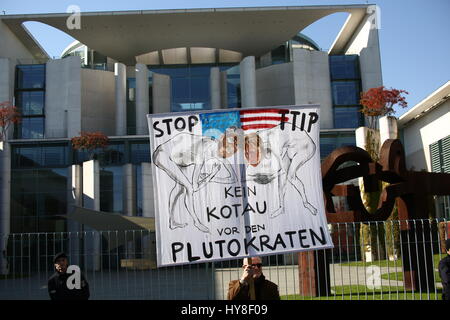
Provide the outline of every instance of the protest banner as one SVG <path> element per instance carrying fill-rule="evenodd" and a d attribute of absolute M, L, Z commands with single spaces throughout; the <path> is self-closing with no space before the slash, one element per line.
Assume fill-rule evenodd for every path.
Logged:
<path fill-rule="evenodd" d="M 183 113 L 159 114 L 148 114 L 154 193 L 158 266 L 205 262 L 255 256 L 321 249 L 334 247 L 326 223 L 320 167 L 319 120 L 318 105 L 218 110 Z"/>

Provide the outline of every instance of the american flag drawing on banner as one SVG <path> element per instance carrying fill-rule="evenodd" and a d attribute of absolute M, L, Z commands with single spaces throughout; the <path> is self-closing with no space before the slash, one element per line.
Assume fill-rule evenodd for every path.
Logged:
<path fill-rule="evenodd" d="M 285 114 L 289 113 L 289 110 L 285 109 L 260 109 L 258 110 L 247 110 L 239 111 L 240 116 L 241 126 L 245 133 L 249 133 L 263 129 L 270 129 L 278 125 L 282 122 L 288 122 L 288 119 Z"/>

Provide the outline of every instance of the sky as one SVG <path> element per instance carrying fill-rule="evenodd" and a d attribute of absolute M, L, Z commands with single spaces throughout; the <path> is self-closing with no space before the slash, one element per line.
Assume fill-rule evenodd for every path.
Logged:
<path fill-rule="evenodd" d="M 404 109 L 396 108 L 396 116 L 398 117 L 450 80 L 450 20 L 448 16 L 450 9 L 450 0 L 347 0 L 257 0 L 235 0 L 221 1 L 207 0 L 188 1 L 173 0 L 155 1 L 131 0 L 123 1 L 99 0 L 95 1 L 75 0 L 53 0 L 28 1 L 16 0 L 1 0 L 0 5 L 0 14 L 64 13 L 70 5 L 77 5 L 82 12 L 169 9 L 206 8 L 286 6 L 364 4 L 377 4 L 380 9 L 379 31 L 383 84 L 388 88 L 404 89 L 410 93 L 406 97 L 409 106 Z M 27 22 L 26 26 L 51 57 L 59 57 L 61 53 L 74 39 L 64 33 L 49 26 L 34 22 Z M 301 32 L 313 39 L 324 50 L 328 50 L 348 15 L 344 13 L 337 13 L 319 20 Z"/>

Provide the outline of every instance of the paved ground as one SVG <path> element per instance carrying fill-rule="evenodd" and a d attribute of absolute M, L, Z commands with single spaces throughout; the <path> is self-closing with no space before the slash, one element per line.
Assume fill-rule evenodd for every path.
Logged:
<path fill-rule="evenodd" d="M 174 268 L 167 268 L 148 271 L 132 271 L 88 272 L 86 276 L 90 285 L 91 299 L 204 299 L 225 299 L 229 280 L 240 278 L 241 268 L 222 268 L 213 270 L 194 266 L 188 269 Z M 51 275 L 48 273 L 25 278 L 0 280 L 0 299 L 48 299 L 47 288 L 47 278 Z M 299 294 L 298 279 L 298 267 L 294 265 L 289 266 L 265 266 L 263 272 L 268 279 L 278 284 L 280 295 Z M 335 263 L 330 270 L 330 287 L 348 285 L 366 285 L 373 271 L 368 273 L 365 267 L 341 266 Z M 381 286 L 401 287 L 404 282 L 381 279 Z M 402 268 L 380 268 L 380 274 L 400 272 Z M 442 287 L 439 283 L 438 288 Z"/>

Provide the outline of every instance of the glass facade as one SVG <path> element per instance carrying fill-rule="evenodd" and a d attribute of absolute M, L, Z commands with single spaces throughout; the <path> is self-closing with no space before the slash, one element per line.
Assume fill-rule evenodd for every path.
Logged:
<path fill-rule="evenodd" d="M 122 213 L 123 211 L 123 166 L 108 166 L 100 168 L 100 211 Z"/>
<path fill-rule="evenodd" d="M 321 161 L 325 159 L 331 152 L 337 148 L 344 146 L 355 146 L 356 144 L 355 133 L 350 131 L 346 132 L 320 132 L 320 155 Z"/>
<path fill-rule="evenodd" d="M 80 152 L 72 149 L 69 141 L 66 142 L 13 143 L 11 149 L 11 232 L 63 232 L 67 230 L 66 219 L 59 216 L 67 213 L 68 186 L 70 174 L 70 166 L 90 159 L 86 152 Z M 131 162 L 136 176 L 135 182 L 136 198 L 136 215 L 142 216 L 142 174 L 141 162 L 150 162 L 150 149 L 148 139 L 123 139 L 111 141 L 107 149 L 97 151 L 97 157 L 100 167 L 100 207 L 102 211 L 122 213 L 123 209 L 124 180 L 123 165 Z"/>
<path fill-rule="evenodd" d="M 32 65 L 18 65 L 16 68 L 16 89 L 45 89 L 45 64 L 34 64 Z"/>
<path fill-rule="evenodd" d="M 69 167 L 73 164 L 80 164 L 90 159 L 91 155 L 86 152 L 80 152 L 72 149 L 69 141 L 61 143 L 28 143 L 16 141 L 12 146 L 11 205 L 11 232 L 43 232 L 66 231 L 66 220 L 58 217 L 67 213 Z M 135 176 L 135 216 L 143 216 L 143 206 L 142 162 L 150 162 L 150 148 L 148 139 L 129 139 L 113 139 L 107 148 L 96 152 L 100 167 L 100 211 L 124 213 L 124 164 L 132 163 Z M 211 109 L 210 82 L 210 69 L 217 66 L 226 76 L 226 99 L 228 108 L 241 108 L 240 75 L 239 64 L 200 64 L 148 66 L 149 71 L 170 76 L 171 80 L 171 112 Z M 16 71 L 15 99 L 23 117 L 20 125 L 15 128 L 15 139 L 43 138 L 45 125 L 45 65 L 18 65 Z M 363 118 L 360 112 L 359 98 L 361 85 L 358 56 L 329 56 L 335 128 L 355 128 L 363 125 Z M 321 132 L 320 151 L 322 160 L 336 148 L 347 145 L 355 145 L 355 135 L 351 130 Z M 136 79 L 127 78 L 127 135 L 136 134 Z M 318 50 L 313 44 L 300 38 L 285 43 L 271 52 L 272 64 L 285 63 L 291 61 L 293 44 L 306 46 L 311 50 Z M 105 57 L 88 50 L 89 56 L 89 67 L 100 68 L 106 62 Z M 152 75 L 149 79 L 149 112 L 152 112 Z"/>
<path fill-rule="evenodd" d="M 364 119 L 363 115 L 360 111 L 361 107 L 359 103 L 361 88 L 361 84 L 358 55 L 336 55 L 334 56 L 329 56 L 330 75 L 331 83 L 333 107 L 334 123 L 334 128 L 356 128 L 364 125 Z"/>
<path fill-rule="evenodd" d="M 67 187 L 69 150 L 67 144 L 46 143 L 41 145 L 37 144 L 29 145 L 13 145 L 12 149 L 11 176 L 11 232 L 46 232 L 65 231 L 66 225 L 66 220 L 58 216 L 66 214 L 67 206 Z"/>
<path fill-rule="evenodd" d="M 329 56 L 330 70 L 331 80 L 350 79 L 359 79 L 360 77 L 358 58 L 358 55 L 335 55 Z"/>
<path fill-rule="evenodd" d="M 219 67 L 221 72 L 233 67 L 235 64 L 191 64 L 189 65 L 150 66 L 149 71 L 170 76 L 171 82 L 171 111 L 174 112 L 194 110 L 206 110 L 211 109 L 210 82 L 210 71 L 212 67 Z M 227 76 L 227 80 L 230 91 L 229 95 L 232 105 L 237 105 L 239 101 L 237 97 L 236 89 L 238 78 L 234 72 L 230 72 Z"/>
<path fill-rule="evenodd" d="M 227 108 L 241 108 L 241 100 L 240 77 L 240 66 L 236 64 L 236 66 L 229 68 L 225 70 L 226 74 L 227 88 Z"/>
<path fill-rule="evenodd" d="M 14 136 L 15 139 L 38 139 L 44 137 L 44 130 L 45 126 L 44 122 L 45 92 L 45 64 L 37 64 L 35 65 L 17 65 L 16 70 L 15 99 L 15 103 L 22 115 L 22 121 L 18 124 L 15 125 Z"/>

